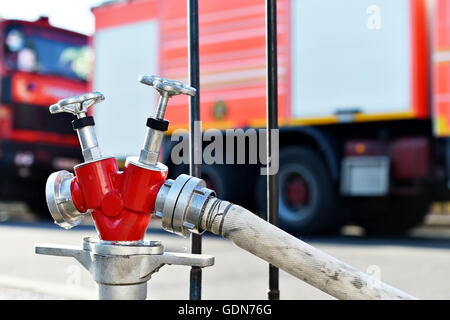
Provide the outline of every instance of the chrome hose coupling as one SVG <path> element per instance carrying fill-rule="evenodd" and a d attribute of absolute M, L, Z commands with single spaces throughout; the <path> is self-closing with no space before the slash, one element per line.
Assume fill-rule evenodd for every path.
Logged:
<path fill-rule="evenodd" d="M 162 218 L 162 226 L 166 231 L 177 234 L 186 238 L 190 233 L 201 234 L 205 231 L 201 227 L 201 220 L 206 205 L 209 199 L 216 196 L 213 190 L 206 188 L 206 184 L 204 180 L 184 174 L 182 174 L 174 180 L 168 179 L 159 190 L 156 200 L 155 207 L 155 214 Z"/>
<path fill-rule="evenodd" d="M 78 211 L 73 202 L 71 194 L 71 185 L 74 175 L 66 170 L 62 170 L 57 172 L 52 173 L 47 180 L 45 194 L 46 192 L 46 201 L 51 215 L 55 223 L 65 229 L 70 229 L 80 224 L 85 216 L 88 212 L 83 213 Z"/>

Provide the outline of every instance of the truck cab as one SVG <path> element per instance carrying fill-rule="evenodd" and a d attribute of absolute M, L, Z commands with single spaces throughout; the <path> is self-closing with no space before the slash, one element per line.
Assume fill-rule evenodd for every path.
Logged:
<path fill-rule="evenodd" d="M 34 22 L 15 20 L 4 20 L 0 22 L 0 148 L 0 197 L 5 200 L 26 199 L 33 209 L 44 211 L 45 205 L 42 195 L 35 190 L 44 190 L 46 176 L 55 169 L 70 169 L 81 160 L 77 138 L 71 126 L 70 117 L 66 115 L 49 116 L 48 106 L 63 98 L 87 92 L 87 81 L 90 65 L 88 43 L 88 36 L 53 27 L 49 23 L 47 18 L 41 18 Z"/>

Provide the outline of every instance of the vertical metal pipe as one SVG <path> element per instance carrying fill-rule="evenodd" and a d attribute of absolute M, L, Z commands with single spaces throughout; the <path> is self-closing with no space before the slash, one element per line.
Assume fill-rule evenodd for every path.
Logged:
<path fill-rule="evenodd" d="M 270 159 L 279 156 L 278 154 L 271 154 L 272 132 L 273 129 L 278 129 L 278 105 L 277 100 L 278 96 L 277 87 L 277 19 L 276 0 L 266 0 L 266 48 L 267 70 L 267 102 L 267 165 L 269 168 Z M 267 174 L 267 221 L 278 227 L 278 206 L 279 198 L 278 191 L 278 174 Z M 269 267 L 269 281 L 268 300 L 279 300 L 279 269 L 270 264 Z"/>
<path fill-rule="evenodd" d="M 197 94 L 190 97 L 190 111 L 189 115 L 190 119 L 189 134 L 190 156 L 190 175 L 197 177 L 201 177 L 201 167 L 199 161 L 201 153 L 201 141 L 198 141 L 201 136 L 201 129 L 199 125 L 200 117 L 200 103 L 199 54 L 199 37 L 198 14 L 198 0 L 188 0 L 188 30 L 189 48 L 188 52 L 189 58 L 189 70 L 190 86 L 197 89 Z M 201 300 L 201 291 L 202 271 L 200 267 L 192 267 L 190 273 L 190 300 Z M 201 235 L 191 234 L 191 252 L 194 254 L 200 254 L 202 250 L 202 240 Z"/>

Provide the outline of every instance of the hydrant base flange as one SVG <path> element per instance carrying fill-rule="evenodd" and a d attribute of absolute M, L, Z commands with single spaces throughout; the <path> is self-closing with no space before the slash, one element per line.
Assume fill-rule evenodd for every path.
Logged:
<path fill-rule="evenodd" d="M 137 300 L 146 298 L 147 290 L 147 282 L 153 273 L 157 272 L 164 264 L 204 267 L 214 265 L 214 257 L 209 255 L 165 252 L 161 241 L 148 241 L 116 242 L 104 241 L 91 237 L 85 237 L 83 241 L 83 247 L 47 244 L 35 245 L 35 252 L 39 254 L 72 257 L 79 261 L 85 269 L 89 271 L 97 285 L 99 299 L 103 300 L 118 299 L 126 299 Z"/>

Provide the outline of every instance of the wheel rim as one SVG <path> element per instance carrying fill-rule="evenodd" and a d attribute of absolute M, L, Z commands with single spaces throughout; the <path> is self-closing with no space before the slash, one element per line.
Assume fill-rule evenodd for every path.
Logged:
<path fill-rule="evenodd" d="M 281 222 L 288 223 L 300 223 L 312 217 L 318 200 L 318 186 L 315 178 L 308 169 L 298 164 L 291 164 L 282 167 L 279 172 L 279 179 L 280 183 L 279 188 L 280 193 L 279 210 L 279 217 Z"/>
<path fill-rule="evenodd" d="M 307 205 L 309 201 L 309 190 L 308 185 L 300 175 L 296 175 L 292 177 L 291 181 L 287 182 L 286 193 L 286 197 L 287 205 L 292 208 L 298 208 Z"/>

